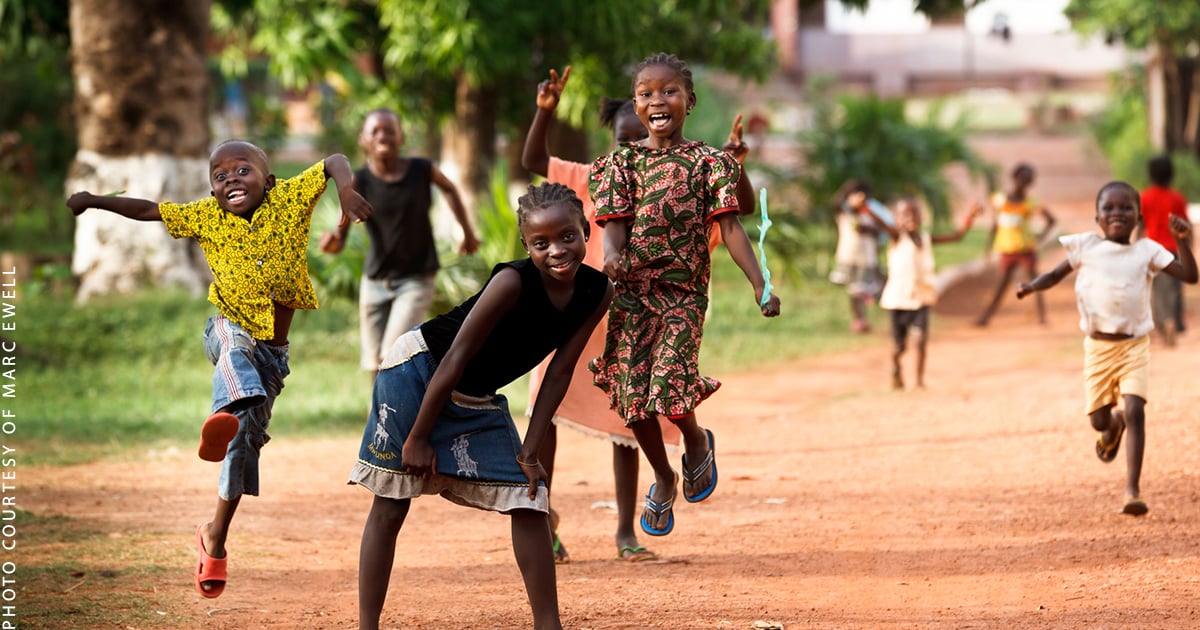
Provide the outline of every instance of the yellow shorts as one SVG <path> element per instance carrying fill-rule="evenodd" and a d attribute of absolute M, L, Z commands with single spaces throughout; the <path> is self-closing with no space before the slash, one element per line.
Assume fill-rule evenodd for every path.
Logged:
<path fill-rule="evenodd" d="M 1116 341 L 1101 340 L 1085 337 L 1084 343 L 1085 357 L 1084 374 L 1085 378 L 1086 414 L 1118 402 L 1121 395 L 1136 395 L 1146 400 L 1148 395 L 1149 359 L 1149 334 L 1132 339 Z"/>

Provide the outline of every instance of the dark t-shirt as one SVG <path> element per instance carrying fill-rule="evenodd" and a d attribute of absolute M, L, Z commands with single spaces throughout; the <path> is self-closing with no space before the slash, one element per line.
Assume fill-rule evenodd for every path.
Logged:
<path fill-rule="evenodd" d="M 372 205 L 373 213 L 364 224 L 369 237 L 369 248 L 362 273 L 370 279 L 396 279 L 416 275 L 432 274 L 438 270 L 439 265 L 430 217 L 432 162 L 422 158 L 408 158 L 409 164 L 404 177 L 396 182 L 387 182 L 377 177 L 365 166 L 355 172 L 355 189 Z"/>
<path fill-rule="evenodd" d="M 521 282 L 521 294 L 515 307 L 501 318 L 479 351 L 468 363 L 455 390 L 475 397 L 489 395 L 527 373 L 552 352 L 568 341 L 595 311 L 607 291 L 608 277 L 587 265 L 581 266 L 575 278 L 575 291 L 566 309 L 560 311 L 550 301 L 538 270 L 529 258 L 498 264 L 493 268 L 491 277 L 507 266 L 519 271 Z M 420 328 L 431 354 L 440 362 L 481 294 L 482 290 L 453 309 L 422 324 Z"/>

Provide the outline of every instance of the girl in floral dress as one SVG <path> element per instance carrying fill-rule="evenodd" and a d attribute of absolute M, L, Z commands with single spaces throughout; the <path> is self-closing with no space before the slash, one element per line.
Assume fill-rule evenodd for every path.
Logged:
<path fill-rule="evenodd" d="M 773 295 L 764 295 L 765 282 L 750 242 L 738 219 L 737 187 L 741 174 L 738 162 L 721 150 L 683 137 L 683 123 L 697 101 L 688 65 L 673 55 L 660 53 L 643 60 L 635 69 L 633 85 L 635 111 L 650 133 L 646 140 L 622 146 L 593 166 L 591 183 L 597 222 L 604 230 L 604 272 L 618 284 L 609 315 L 604 354 L 590 364 L 595 384 L 607 394 L 611 405 L 630 427 L 655 474 L 640 521 L 643 530 L 652 535 L 667 535 L 674 527 L 673 506 L 681 480 L 668 460 L 657 417 L 665 416 L 683 433 L 682 484 L 684 496 L 691 503 L 710 497 L 717 483 L 713 432 L 698 425 L 694 409 L 720 386 L 717 380 L 699 374 L 698 359 L 710 277 L 709 236 L 718 224 L 731 256 L 754 288 L 756 302 L 764 316 L 778 316 L 779 300 Z"/>

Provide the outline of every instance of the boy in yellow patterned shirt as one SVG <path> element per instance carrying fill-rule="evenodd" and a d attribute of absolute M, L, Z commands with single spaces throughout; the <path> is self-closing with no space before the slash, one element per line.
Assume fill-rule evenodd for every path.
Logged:
<path fill-rule="evenodd" d="M 288 373 L 288 335 L 295 309 L 317 309 L 317 299 L 308 273 L 306 256 L 312 213 L 330 178 L 336 182 L 343 223 L 366 220 L 372 208 L 353 188 L 351 164 L 343 154 L 332 155 L 293 178 L 277 181 L 261 148 L 245 141 L 228 141 L 216 147 L 210 157 L 211 197 L 184 204 L 78 192 L 66 201 L 76 216 L 89 208 L 103 209 L 139 221 L 162 221 L 173 238 L 195 238 L 205 254 L 214 278 L 207 297 L 220 311 L 206 322 L 204 348 L 214 366 L 212 414 L 204 423 L 199 454 L 203 460 L 222 462 L 215 519 L 197 528 L 197 544 L 200 560 L 195 573 L 195 586 L 202 597 L 215 598 L 223 592 L 227 576 L 225 543 L 232 519 L 243 494 L 258 495 L 258 453 L 269 437 L 266 431 L 274 402 Z"/>

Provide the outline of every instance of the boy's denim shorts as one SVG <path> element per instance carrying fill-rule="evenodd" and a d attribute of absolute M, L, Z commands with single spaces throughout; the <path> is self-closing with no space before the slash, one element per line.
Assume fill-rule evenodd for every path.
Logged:
<path fill-rule="evenodd" d="M 288 364 L 288 346 L 273 346 L 255 339 L 239 325 L 221 315 L 215 315 L 207 321 L 204 337 L 204 347 L 209 360 L 214 364 L 212 412 L 223 408 L 239 418 L 239 430 L 229 445 L 221 470 L 218 493 L 223 500 L 232 501 L 244 494 L 259 495 L 259 452 L 270 438 L 267 432 L 274 401 L 283 387 L 285 378 L 290 372 Z"/>

